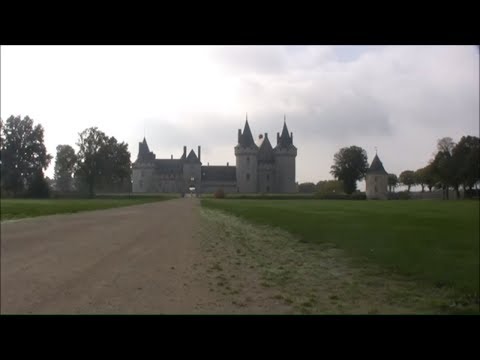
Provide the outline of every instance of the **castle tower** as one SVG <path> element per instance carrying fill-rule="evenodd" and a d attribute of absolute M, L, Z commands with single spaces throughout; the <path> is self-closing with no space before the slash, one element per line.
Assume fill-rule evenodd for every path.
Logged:
<path fill-rule="evenodd" d="M 238 144 L 235 146 L 236 166 L 237 192 L 244 193 L 253 193 L 257 192 L 257 163 L 258 147 L 255 143 L 248 123 L 248 118 L 247 116 L 243 132 L 243 134 L 239 128 L 238 133 Z"/>
<path fill-rule="evenodd" d="M 153 182 L 153 178 L 155 155 L 154 153 L 150 151 L 147 143 L 145 137 L 144 137 L 143 141 L 139 143 L 139 149 L 136 161 L 132 165 L 132 179 L 133 183 L 132 192 L 156 192 L 155 184 Z"/>
<path fill-rule="evenodd" d="M 258 164 L 257 172 L 258 184 L 257 188 L 259 193 L 270 193 L 276 191 L 275 186 L 275 163 L 273 149 L 268 138 L 268 133 L 266 133 L 258 140 L 262 140 L 259 146 L 259 151 L 257 156 Z"/>
<path fill-rule="evenodd" d="M 388 174 L 385 170 L 382 163 L 379 158 L 377 154 L 376 154 L 372 162 L 370 167 L 367 171 L 366 176 L 366 195 L 367 199 L 380 199 L 385 200 L 387 199 L 388 179 Z"/>
<path fill-rule="evenodd" d="M 297 154 L 297 149 L 293 144 L 293 132 L 289 135 L 285 116 L 284 118 L 284 123 L 281 136 L 278 132 L 277 135 L 277 144 L 273 151 L 275 162 L 275 192 L 284 193 L 292 193 L 296 192 L 295 177 L 295 162 Z"/>
<path fill-rule="evenodd" d="M 182 156 L 183 162 L 183 170 L 184 184 L 185 188 L 183 192 L 188 193 L 191 186 L 195 187 L 195 193 L 199 194 L 201 187 L 201 162 L 199 156 L 198 158 L 193 149 L 189 152 L 188 156 L 184 157 L 186 154 L 186 147 L 184 147 L 184 156 Z M 200 147 L 199 145 L 198 150 L 200 156 Z"/>

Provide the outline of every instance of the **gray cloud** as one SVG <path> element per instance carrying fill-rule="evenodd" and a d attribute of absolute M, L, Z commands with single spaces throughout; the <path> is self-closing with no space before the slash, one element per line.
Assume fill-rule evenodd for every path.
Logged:
<path fill-rule="evenodd" d="M 29 54 L 24 48 L 2 51 L 2 119 L 16 113 L 28 114 L 44 125 L 49 150 L 54 149 L 59 141 L 71 142 L 84 127 L 94 125 L 128 143 L 134 160 L 146 124 L 147 140 L 158 157 L 180 156 L 184 145 L 195 149 L 201 144 L 203 161 L 214 163 L 233 162 L 238 128 L 243 128 L 246 111 L 254 136 L 268 131 L 273 146 L 276 141 L 276 133 L 281 131 L 284 113 L 299 151 L 297 162 L 297 180 L 314 181 L 330 177 L 329 172 L 334 153 L 342 146 L 356 145 L 364 147 L 371 158 L 376 145 L 387 170 L 395 173 L 424 166 L 431 156 L 438 138 L 449 135 L 457 141 L 463 134 L 479 135 L 479 56 L 477 46 L 380 46 L 369 47 L 293 46 L 229 46 L 208 48 L 118 48 L 70 49 L 57 48 L 55 57 L 44 47 Z M 82 68 L 82 76 L 75 76 L 74 68 Z M 72 124 L 65 125 L 66 115 Z M 84 65 L 75 66 L 75 60 Z"/>

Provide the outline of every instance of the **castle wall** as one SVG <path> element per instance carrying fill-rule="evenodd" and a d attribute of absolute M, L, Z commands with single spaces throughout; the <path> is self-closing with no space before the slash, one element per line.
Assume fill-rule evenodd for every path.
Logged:
<path fill-rule="evenodd" d="M 386 200 L 388 191 L 388 175 L 376 174 L 366 174 L 366 195 L 367 199 L 377 199 Z"/>
<path fill-rule="evenodd" d="M 140 193 L 145 192 L 156 192 L 155 186 L 153 178 L 153 165 L 144 164 L 142 165 L 138 165 L 132 168 L 132 182 L 133 180 L 132 188 L 132 192 L 136 192 Z"/>
<path fill-rule="evenodd" d="M 258 150 L 254 148 L 239 148 L 235 147 L 236 163 L 236 168 L 237 188 L 238 192 L 243 193 L 254 193 L 258 192 L 257 187 L 257 156 Z"/>
<path fill-rule="evenodd" d="M 295 163 L 295 155 L 287 150 L 279 150 L 275 155 L 275 188 L 276 192 L 281 193 L 293 193 L 297 191 L 295 181 L 296 172 Z"/>
<path fill-rule="evenodd" d="M 275 179 L 275 167 L 274 163 L 264 163 L 260 162 L 258 165 L 257 182 L 258 183 L 257 187 L 257 191 L 261 193 L 272 193 L 276 192 Z"/>
<path fill-rule="evenodd" d="M 216 192 L 220 188 L 224 190 L 225 193 L 236 193 L 237 191 L 237 187 L 236 182 L 232 182 L 212 181 L 206 181 L 201 183 L 201 193 L 208 193 L 212 194 Z"/>
<path fill-rule="evenodd" d="M 189 192 L 189 186 L 194 185 L 196 189 L 196 192 L 200 192 L 201 186 L 201 163 L 185 163 L 183 166 L 183 177 L 184 185 L 183 183 L 184 192 Z M 193 181 L 190 179 L 194 179 Z"/>

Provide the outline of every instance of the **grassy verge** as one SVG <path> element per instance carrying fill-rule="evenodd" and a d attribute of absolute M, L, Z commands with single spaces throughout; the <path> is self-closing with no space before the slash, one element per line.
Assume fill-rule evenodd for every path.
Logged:
<path fill-rule="evenodd" d="M 71 213 L 120 207 L 135 205 L 152 202 L 172 199 L 174 197 L 168 196 L 136 196 L 126 197 L 86 199 L 49 199 L 45 200 L 41 199 L 2 199 L 0 202 L 1 207 L 0 220 L 8 220 L 57 214 L 67 213 Z"/>
<path fill-rule="evenodd" d="M 319 245 L 332 244 L 341 249 L 359 264 L 370 264 L 378 265 L 389 273 L 406 276 L 413 281 L 440 289 L 455 290 L 458 307 L 469 307 L 478 310 L 479 298 L 479 203 L 474 201 L 445 202 L 433 201 L 360 202 L 354 201 L 305 201 L 297 200 L 283 201 L 253 200 L 202 200 L 202 205 L 210 208 L 224 210 L 258 224 L 268 225 L 281 228 L 299 237 L 301 241 L 311 245 Z"/>

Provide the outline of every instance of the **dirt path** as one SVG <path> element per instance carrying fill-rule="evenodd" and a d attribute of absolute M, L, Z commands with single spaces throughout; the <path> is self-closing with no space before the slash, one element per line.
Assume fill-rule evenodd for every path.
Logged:
<path fill-rule="evenodd" d="M 284 312 L 285 307 L 267 296 L 246 306 L 242 298 L 236 302 L 221 292 L 221 286 L 212 283 L 209 272 L 215 262 L 201 238 L 206 235 L 200 225 L 199 199 L 184 198 L 174 200 L 128 207 L 75 214 L 49 216 L 1 223 L 1 313 L 34 314 L 46 313 L 53 314 L 187 314 L 195 313 L 211 314 Z M 251 284 L 252 275 L 245 274 L 245 280 Z"/>

